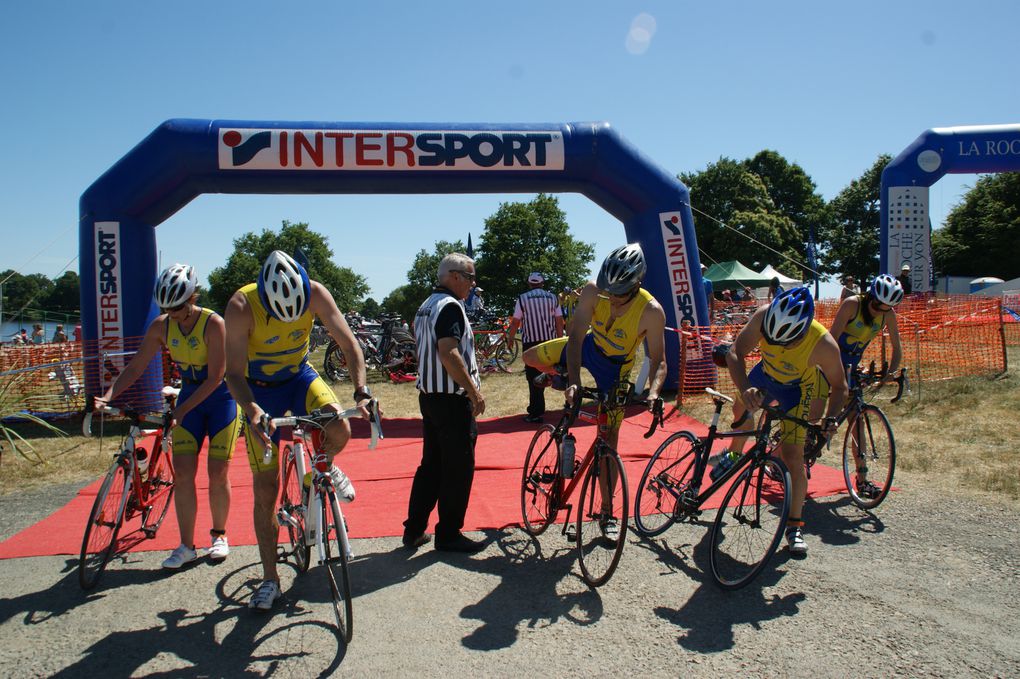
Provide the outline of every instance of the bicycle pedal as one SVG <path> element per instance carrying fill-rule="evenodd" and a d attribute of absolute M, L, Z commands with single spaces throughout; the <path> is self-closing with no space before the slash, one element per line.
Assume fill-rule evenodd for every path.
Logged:
<path fill-rule="evenodd" d="M 155 539 L 156 535 L 156 530 L 149 528 L 143 528 L 142 530 L 145 535 L 147 539 Z"/>

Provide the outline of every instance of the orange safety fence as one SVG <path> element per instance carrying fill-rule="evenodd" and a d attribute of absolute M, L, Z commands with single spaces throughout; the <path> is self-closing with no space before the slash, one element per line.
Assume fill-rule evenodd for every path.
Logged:
<path fill-rule="evenodd" d="M 992 376 L 1006 371 L 1006 347 L 1009 335 L 1020 336 L 1020 322 L 1005 310 L 1003 298 L 965 295 L 912 295 L 896 309 L 903 353 L 901 367 L 907 368 L 911 379 L 917 386 L 924 380 L 938 380 L 975 375 Z M 741 327 L 734 324 L 701 326 L 681 329 L 679 402 L 687 395 L 700 394 L 707 386 L 732 395 L 735 389 L 727 371 L 716 367 L 712 359 L 712 349 L 717 343 L 731 343 Z M 871 341 L 860 365 L 867 366 L 873 361 L 878 368 L 892 360 L 892 346 L 887 332 Z M 815 318 L 828 328 L 840 304 L 837 300 L 821 300 L 816 303 Z M 761 356 L 755 353 L 747 357 L 748 368 L 757 362 Z M 1020 293 L 1013 301 L 1020 302 Z"/>
<path fill-rule="evenodd" d="M 124 339 L 123 347 L 109 348 L 99 352 L 97 342 L 46 343 L 35 345 L 0 345 L 0 393 L 4 393 L 0 417 L 15 417 L 22 411 L 51 420 L 73 416 L 82 412 L 85 404 L 85 384 L 99 384 L 99 377 L 108 385 L 122 371 L 141 343 L 142 336 Z M 159 392 L 174 376 L 175 369 L 164 350 L 162 378 L 139 379 L 116 400 L 123 405 L 152 406 L 160 402 Z"/>

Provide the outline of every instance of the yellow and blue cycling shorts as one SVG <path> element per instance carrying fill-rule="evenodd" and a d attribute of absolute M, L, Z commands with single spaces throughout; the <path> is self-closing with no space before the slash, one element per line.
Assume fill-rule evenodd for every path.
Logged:
<path fill-rule="evenodd" d="M 781 383 L 766 375 L 760 362 L 747 374 L 751 385 L 766 394 L 768 400 L 778 401 L 778 407 L 789 415 L 807 420 L 810 414 L 812 402 L 816 399 L 827 399 L 829 392 L 829 385 L 821 371 L 816 369 L 809 371 L 809 377 L 792 383 Z M 807 431 L 801 426 L 785 420 L 780 423 L 781 440 L 787 443 L 804 444 Z"/>
<path fill-rule="evenodd" d="M 297 375 L 279 382 L 268 383 L 248 379 L 256 403 L 272 418 L 285 416 L 288 412 L 294 415 L 304 415 L 338 401 L 332 390 L 311 366 L 306 363 Z M 279 432 L 273 435 L 274 446 L 273 455 L 268 464 L 263 463 L 263 451 L 260 436 L 251 430 L 251 425 L 245 417 L 245 437 L 250 466 L 253 472 L 259 472 L 278 469 Z"/>
<path fill-rule="evenodd" d="M 173 455 L 197 455 L 204 439 L 208 436 L 209 440 L 208 450 L 210 459 L 229 461 L 233 454 L 240 431 L 240 419 L 238 406 L 222 381 L 218 388 L 185 416 L 182 422 L 175 426 L 172 433 Z M 178 397 L 177 403 L 183 403 L 198 387 L 198 383 L 185 382 Z"/>

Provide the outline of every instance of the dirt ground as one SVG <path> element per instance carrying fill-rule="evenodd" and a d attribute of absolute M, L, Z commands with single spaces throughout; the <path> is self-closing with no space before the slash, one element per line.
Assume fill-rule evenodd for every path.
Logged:
<path fill-rule="evenodd" d="M 580 579 L 574 552 L 556 530 L 535 541 L 515 527 L 486 532 L 491 544 L 478 556 L 450 555 L 426 548 L 412 554 L 391 538 L 354 541 L 358 559 L 352 564 L 355 614 L 354 641 L 346 648 L 327 625 L 332 619 L 325 577 L 314 568 L 297 579 L 289 568 L 283 568 L 285 594 L 271 615 L 253 615 L 245 606 L 259 576 L 255 547 L 239 547 L 219 566 L 204 561 L 175 574 L 159 570 L 162 553 L 130 554 L 112 563 L 96 591 L 83 594 L 77 582 L 75 557 L 51 557 L 10 560 L 0 565 L 0 665 L 7 676 L 412 676 L 432 677 L 549 675 L 728 676 L 1020 676 L 1020 531 L 1013 506 L 975 497 L 935 495 L 924 488 L 924 476 L 901 475 L 897 491 L 872 515 L 856 509 L 844 495 L 807 504 L 809 558 L 792 561 L 782 550 L 759 580 L 737 593 L 720 591 L 707 576 L 707 526 L 676 526 L 652 543 L 631 534 L 618 571 L 606 586 L 592 591 Z M 71 497 L 78 486 L 67 485 L 0 497 L 0 537 L 6 538 Z"/>

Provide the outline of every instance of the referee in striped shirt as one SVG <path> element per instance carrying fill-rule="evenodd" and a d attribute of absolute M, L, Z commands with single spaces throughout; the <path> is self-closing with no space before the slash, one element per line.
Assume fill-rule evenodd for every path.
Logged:
<path fill-rule="evenodd" d="M 541 273 L 533 272 L 528 277 L 529 290 L 519 296 L 516 303 L 508 334 L 509 341 L 513 343 L 518 327 L 522 330 L 522 344 L 525 351 L 533 346 L 562 336 L 564 327 L 564 321 L 558 299 L 556 295 L 543 289 L 545 279 Z M 541 423 L 546 409 L 545 402 L 544 388 L 534 385 L 534 379 L 543 373 L 537 369 L 526 365 L 525 372 L 529 390 L 529 402 L 525 421 L 531 423 Z"/>
<path fill-rule="evenodd" d="M 484 542 L 471 539 L 461 532 L 469 500 L 475 464 L 474 450 L 477 433 L 475 418 L 485 411 L 485 401 L 480 390 L 479 372 L 475 356 L 473 334 L 463 303 L 474 286 L 476 277 L 473 260 L 464 254 L 450 253 L 439 264 L 438 285 L 417 311 L 415 318 L 415 338 L 417 347 L 419 403 L 423 428 L 423 452 L 421 462 L 415 474 L 410 494 L 407 519 L 404 523 L 403 544 L 412 550 L 429 542 L 426 530 L 432 510 L 438 505 L 439 517 L 435 527 L 435 546 L 437 550 L 473 553 L 485 548 Z"/>

